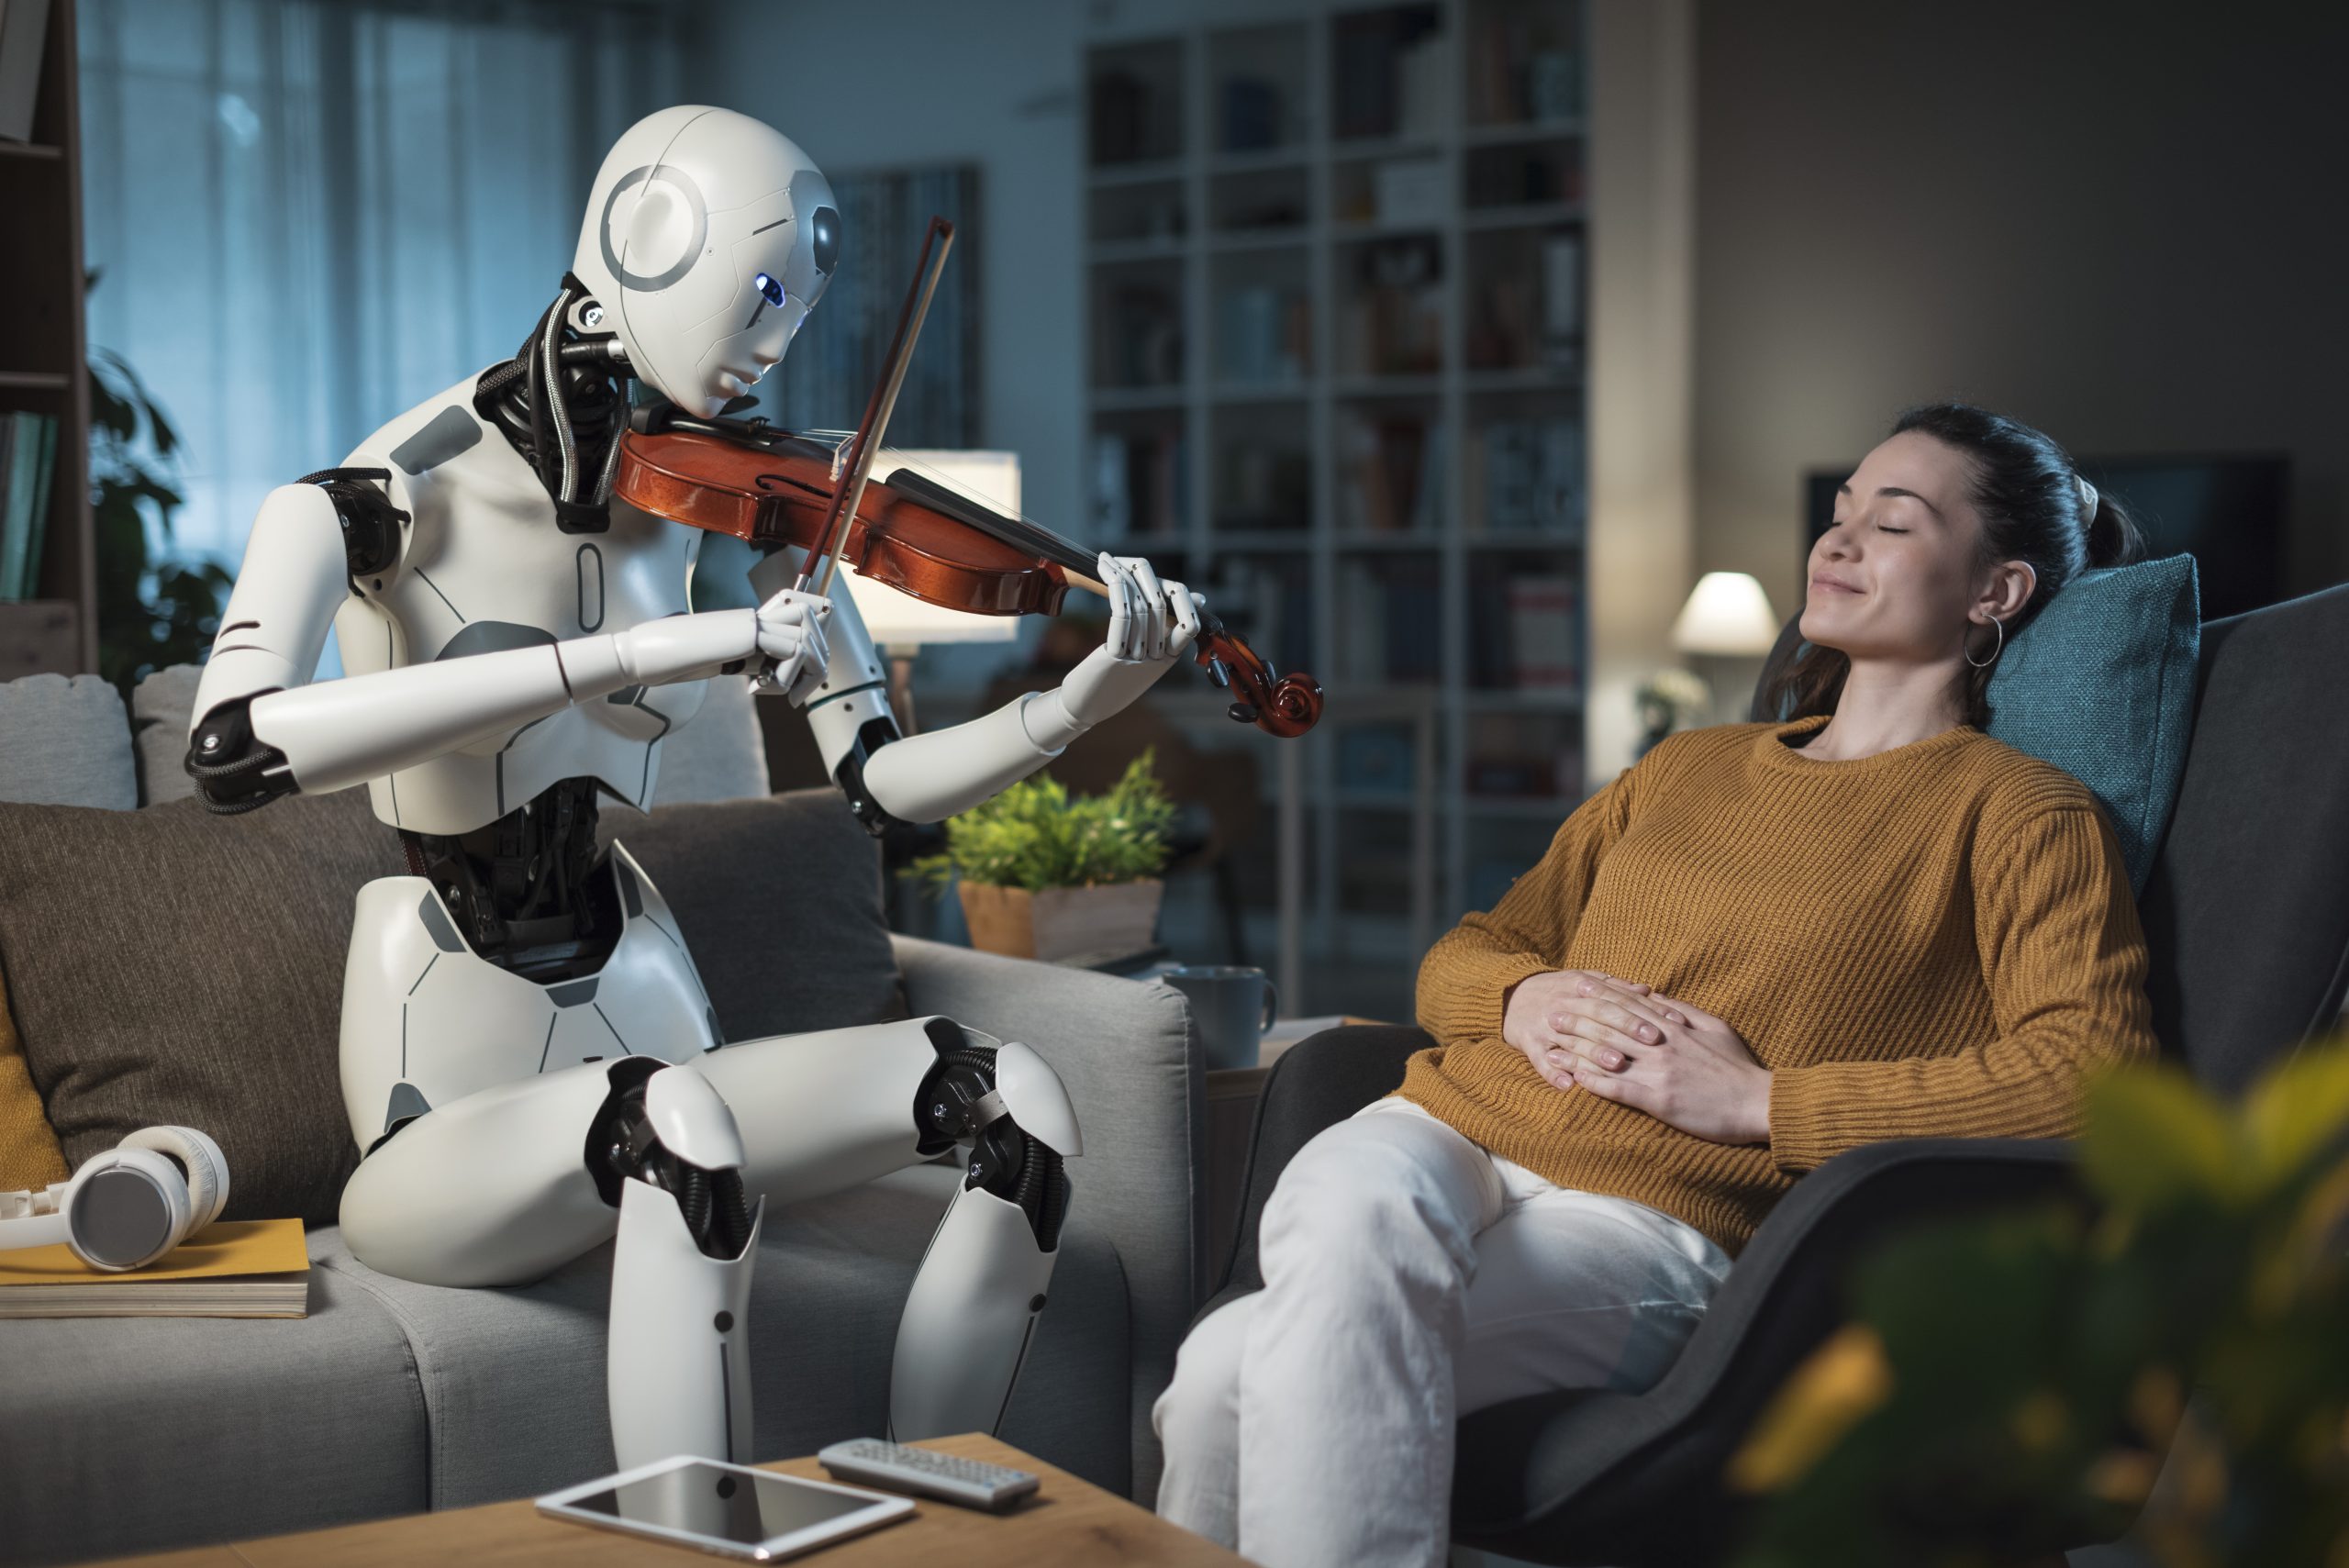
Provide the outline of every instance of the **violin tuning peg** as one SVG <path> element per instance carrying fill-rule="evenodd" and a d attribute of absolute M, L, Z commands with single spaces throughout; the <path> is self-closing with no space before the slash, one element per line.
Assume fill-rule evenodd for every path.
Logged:
<path fill-rule="evenodd" d="M 1228 709 L 1229 716 L 1235 720 L 1242 723 L 1252 724 L 1256 722 L 1258 716 L 1258 709 L 1254 705 L 1244 701 L 1236 701 Z"/>

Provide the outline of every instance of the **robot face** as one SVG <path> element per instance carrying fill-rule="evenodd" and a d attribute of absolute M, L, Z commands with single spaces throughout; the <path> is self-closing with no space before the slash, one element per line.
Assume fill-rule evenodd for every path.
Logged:
<path fill-rule="evenodd" d="M 638 374 L 682 408 L 705 416 L 716 413 L 776 364 L 837 267 L 843 235 L 829 184 L 796 144 L 755 119 L 722 109 L 688 106 L 658 112 L 625 132 L 603 164 L 592 195 L 573 270 L 603 303 Z"/>

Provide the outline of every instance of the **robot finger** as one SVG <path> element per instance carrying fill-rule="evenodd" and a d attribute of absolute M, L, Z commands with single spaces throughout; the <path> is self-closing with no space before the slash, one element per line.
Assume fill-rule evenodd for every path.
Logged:
<path fill-rule="evenodd" d="M 1169 640 L 1169 653 L 1178 655 L 1193 644 L 1201 628 L 1199 609 L 1205 601 L 1179 582 L 1168 582 L 1165 586 L 1176 621 L 1176 627 Z"/>
<path fill-rule="evenodd" d="M 1097 567 L 1110 607 L 1109 622 L 1105 645 L 1113 659 L 1130 662 L 1133 656 L 1130 650 L 1133 635 L 1134 608 L 1130 576 L 1117 559 L 1103 550 L 1098 557 Z"/>
<path fill-rule="evenodd" d="M 1129 563 L 1137 584 L 1142 609 L 1143 633 L 1138 657 L 1150 662 L 1163 662 L 1167 654 L 1168 606 L 1165 588 L 1150 562 L 1143 558 L 1130 558 Z"/>

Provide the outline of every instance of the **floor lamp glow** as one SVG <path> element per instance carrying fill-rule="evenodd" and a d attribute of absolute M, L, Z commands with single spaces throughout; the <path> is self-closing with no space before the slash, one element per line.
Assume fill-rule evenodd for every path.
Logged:
<path fill-rule="evenodd" d="M 1672 628 L 1672 644 L 1677 651 L 1702 658 L 1756 662 L 1766 657 L 1777 639 L 1781 626 L 1763 587 L 1754 577 L 1742 573 L 1712 572 L 1702 575 Z M 1751 679 L 1742 686 L 1713 682 L 1714 690 L 1751 690 Z"/>
<path fill-rule="evenodd" d="M 944 643 L 1008 642 L 1018 639 L 1020 617 L 976 615 L 933 606 L 894 589 L 866 581 L 844 563 L 843 574 L 859 612 L 874 639 L 890 659 L 890 698 L 903 731 L 910 736 L 917 728 L 909 681 L 915 659 L 922 646 Z M 874 462 L 876 479 L 899 467 L 910 467 L 962 494 L 1014 517 L 1019 514 L 1020 484 L 1019 456 L 1008 450 L 883 450 Z"/>

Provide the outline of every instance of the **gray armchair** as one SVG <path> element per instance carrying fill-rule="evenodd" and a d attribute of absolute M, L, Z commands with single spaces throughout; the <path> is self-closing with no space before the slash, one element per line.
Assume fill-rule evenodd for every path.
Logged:
<path fill-rule="evenodd" d="M 1575 1390 L 1514 1400 L 1462 1421 L 1453 1510 L 1460 1542 L 1543 1563 L 1659 1568 L 1714 1562 L 1735 1534 L 1740 1505 L 1720 1482 L 1727 1457 L 1792 1368 L 1839 1324 L 1840 1287 L 1846 1267 L 1885 1232 L 1933 1216 L 2076 1191 L 2065 1141 L 1941 1139 L 1889 1141 L 1846 1152 L 1804 1178 L 1761 1228 L 1672 1371 L 1644 1395 Z M 2238 1091 L 2269 1063 L 2334 1026 L 2349 989 L 2349 711 L 2339 673 L 2349 666 L 2349 587 L 2339 587 L 2203 627 L 2194 733 L 2174 815 L 2140 905 L 2152 958 L 2149 991 L 2164 1051 L 2216 1090 Z M 1309 1136 L 1398 1084 L 1405 1057 L 1428 1040 L 1415 1029 L 1333 1030 L 1292 1049 L 1272 1069 L 1259 1109 L 1241 1233 L 1207 1309 L 1261 1284 L 1255 1253 L 1257 1219 L 1284 1165 Z M 1797 635 L 1790 621 L 1765 673 L 1790 656 Z M 2052 1552 L 2091 1543 L 2050 1539 L 2028 1549 Z"/>

